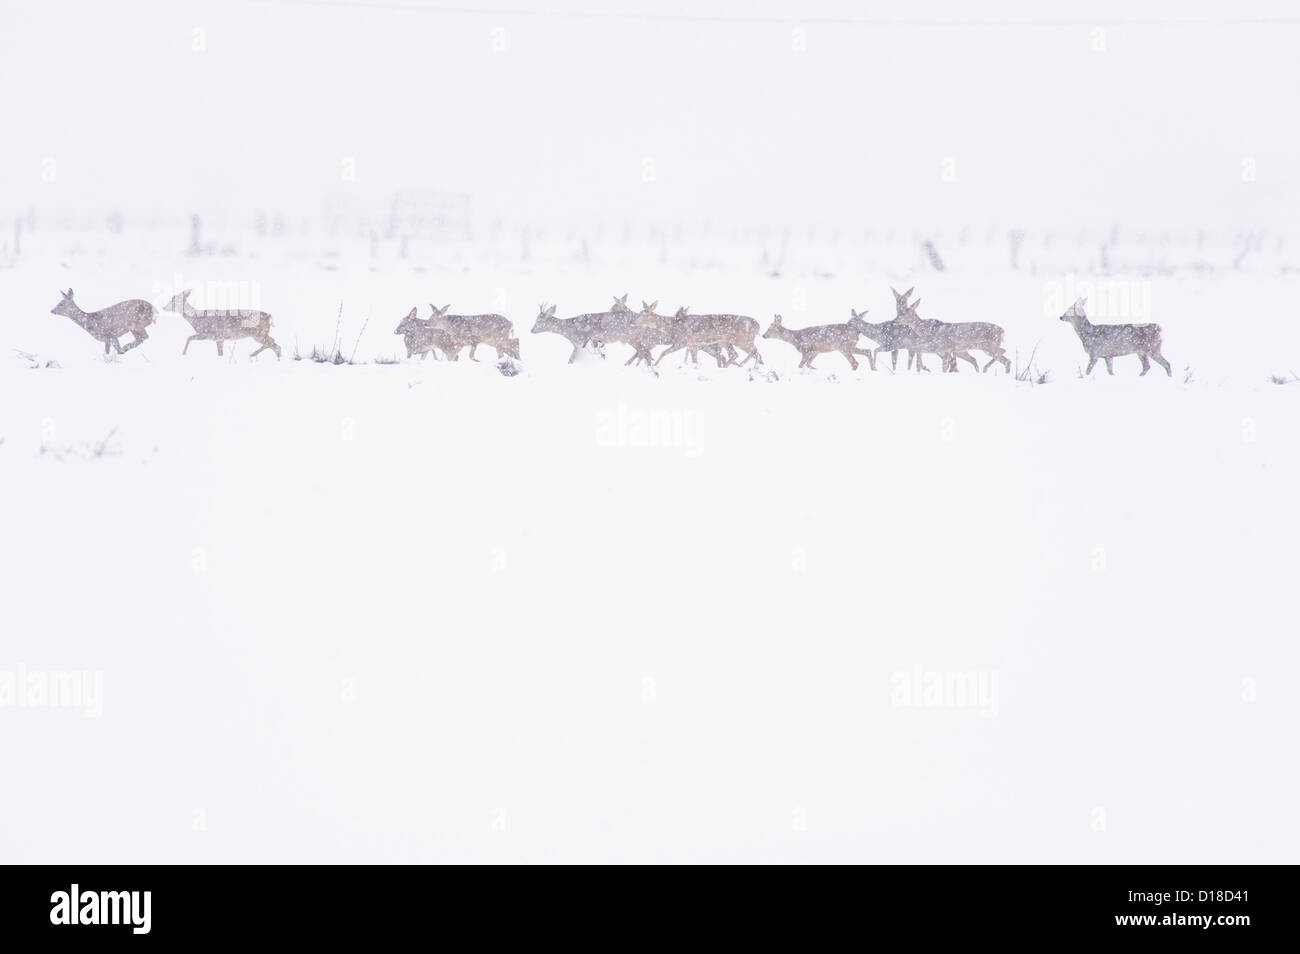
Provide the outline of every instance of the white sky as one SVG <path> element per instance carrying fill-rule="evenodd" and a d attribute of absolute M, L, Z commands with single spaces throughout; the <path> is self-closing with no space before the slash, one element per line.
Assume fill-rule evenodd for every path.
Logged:
<path fill-rule="evenodd" d="M 349 193 L 375 200 L 403 187 L 468 191 L 479 213 L 528 219 L 899 224 L 1287 226 L 1300 214 L 1300 143 L 1293 100 L 1300 87 L 1300 15 L 1281 3 L 960 3 L 710 2 L 678 3 L 500 0 L 517 12 L 433 13 L 437 0 L 395 0 L 392 6 L 251 0 L 94 3 L 0 0 L 0 214 L 22 207 L 174 213 L 198 209 L 318 209 L 324 197 Z M 519 14 L 519 10 L 626 12 L 634 18 Z M 806 23 L 807 52 L 792 51 L 792 29 Z M 341 181 L 340 162 L 355 157 L 357 181 Z M 1094 25 L 1105 27 L 1106 53 L 1092 50 Z M 1253 158 L 1258 181 L 1242 182 L 1244 158 Z M 653 157 L 656 182 L 642 182 L 644 158 Z M 898 24 L 827 22 L 836 18 L 910 21 Z M 491 48 L 495 27 L 505 28 L 506 51 Z M 41 180 L 45 158 L 55 159 L 56 181 Z M 955 160 L 955 183 L 940 176 L 947 156 Z M 206 50 L 195 52 L 195 29 L 205 30 Z M 1024 23 L 1047 17 L 1063 25 Z"/>

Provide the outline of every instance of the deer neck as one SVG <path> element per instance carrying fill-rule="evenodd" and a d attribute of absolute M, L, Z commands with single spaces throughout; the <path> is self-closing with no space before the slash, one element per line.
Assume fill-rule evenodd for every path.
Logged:
<path fill-rule="evenodd" d="M 73 302 L 69 301 L 71 311 L 67 316 L 82 328 L 88 328 L 88 314 Z"/>
<path fill-rule="evenodd" d="M 792 330 L 788 329 L 782 325 L 776 325 L 774 328 L 774 337 L 793 345 L 797 343 L 797 337 Z"/>

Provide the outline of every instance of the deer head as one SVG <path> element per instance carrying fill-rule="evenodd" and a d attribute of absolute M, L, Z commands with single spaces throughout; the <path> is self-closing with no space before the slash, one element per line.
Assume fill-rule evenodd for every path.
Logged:
<path fill-rule="evenodd" d="M 921 320 L 917 310 L 921 301 L 919 298 L 917 301 L 905 306 L 900 306 L 900 313 L 897 319 L 910 327 L 913 327 Z"/>
<path fill-rule="evenodd" d="M 677 319 L 682 319 L 688 316 L 689 310 L 689 306 L 680 306 L 674 317 Z"/>
<path fill-rule="evenodd" d="M 1060 316 L 1059 320 L 1069 322 L 1075 325 L 1087 322 L 1084 306 L 1086 305 L 1086 298 L 1078 298 L 1067 311 Z"/>
<path fill-rule="evenodd" d="M 394 334 L 402 335 L 418 327 L 417 309 L 413 307 L 410 311 L 401 321 L 395 330 Z"/>
<path fill-rule="evenodd" d="M 166 306 L 163 307 L 163 311 L 183 314 L 188 304 L 188 298 L 192 292 L 192 289 L 185 289 L 185 290 L 173 296 Z"/>
<path fill-rule="evenodd" d="M 75 303 L 73 299 L 73 291 L 70 287 L 67 291 L 61 293 L 61 299 L 51 311 L 51 314 L 73 318 L 74 320 L 82 314 L 81 310 Z"/>
<path fill-rule="evenodd" d="M 627 304 L 628 293 L 620 297 L 615 296 L 611 310 L 614 314 L 631 314 L 632 310 Z"/>
<path fill-rule="evenodd" d="M 447 328 L 450 323 L 446 316 L 451 305 L 445 305 L 440 309 L 435 305 L 431 305 L 432 312 L 430 318 L 431 326 L 437 328 Z"/>
<path fill-rule="evenodd" d="M 901 294 L 891 286 L 891 291 L 895 297 L 896 305 L 896 318 L 902 318 L 907 308 L 907 300 L 914 291 L 914 286 Z"/>
<path fill-rule="evenodd" d="M 532 333 L 538 333 L 549 330 L 554 327 L 556 306 L 552 304 L 548 307 L 544 302 L 539 307 L 539 313 L 534 325 L 531 330 Z"/>
<path fill-rule="evenodd" d="M 662 316 L 657 315 L 655 312 L 658 302 L 656 301 L 648 303 L 642 300 L 642 308 L 637 323 L 638 327 L 650 327 L 658 329 L 663 329 L 666 324 L 666 319 Z"/>
<path fill-rule="evenodd" d="M 850 327 L 862 333 L 862 330 L 866 328 L 865 314 L 869 311 L 865 309 L 860 313 L 851 308 L 851 313 L 852 317 L 848 323 Z"/>
<path fill-rule="evenodd" d="M 765 338 L 779 338 L 784 330 L 782 323 L 782 315 L 776 314 L 772 323 L 762 336 Z"/>

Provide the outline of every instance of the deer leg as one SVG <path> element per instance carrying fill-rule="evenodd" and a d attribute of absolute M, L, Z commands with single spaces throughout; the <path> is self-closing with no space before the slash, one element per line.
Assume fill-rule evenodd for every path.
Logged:
<path fill-rule="evenodd" d="M 1113 358 L 1107 355 L 1104 359 L 1107 369 L 1108 375 L 1113 375 Z"/>
<path fill-rule="evenodd" d="M 979 371 L 979 365 L 976 359 L 967 351 L 959 351 L 951 360 L 952 370 L 955 374 L 957 370 L 956 359 L 960 358 L 970 363 L 977 372 Z"/>
<path fill-rule="evenodd" d="M 891 370 L 896 371 L 899 353 L 898 349 L 891 351 Z M 908 367 L 910 368 L 911 364 L 909 354 L 909 363 Z"/>
<path fill-rule="evenodd" d="M 675 345 L 667 348 L 659 357 L 653 364 L 657 367 L 667 355 L 676 351 L 683 347 L 682 345 Z"/>
<path fill-rule="evenodd" d="M 1139 376 L 1145 376 L 1150 369 L 1150 362 L 1146 354 L 1140 352 L 1138 355 L 1142 366 L 1142 370 Z"/>
<path fill-rule="evenodd" d="M 1090 356 L 1090 360 L 1088 365 L 1085 371 L 1085 375 L 1091 374 L 1094 367 L 1098 360 L 1098 357 L 1094 356 Z"/>
<path fill-rule="evenodd" d="M 854 354 L 860 354 L 866 357 L 870 366 L 872 371 L 876 371 L 875 355 L 872 350 L 867 350 L 855 349 Z"/>
<path fill-rule="evenodd" d="M 475 356 L 476 346 L 477 348 L 477 341 L 471 344 L 468 358 L 473 361 L 479 361 Z"/>
<path fill-rule="evenodd" d="M 1170 363 L 1162 356 L 1159 347 L 1157 349 L 1151 352 L 1151 358 L 1164 368 L 1169 376 L 1172 377 L 1172 371 Z"/>
<path fill-rule="evenodd" d="M 106 339 L 104 343 L 105 345 L 104 352 L 106 356 L 109 355 L 111 346 L 113 339 Z"/>
<path fill-rule="evenodd" d="M 191 335 L 187 340 L 183 349 L 182 353 L 184 356 L 187 352 L 189 343 L 195 340 L 199 337 L 196 335 Z M 408 350 L 408 358 L 409 356 L 409 348 Z"/>
<path fill-rule="evenodd" d="M 571 364 L 575 362 L 578 356 L 581 345 L 574 344 L 568 363 Z"/>
<path fill-rule="evenodd" d="M 917 351 L 915 352 L 909 352 L 909 367 L 911 367 L 911 361 L 912 357 L 915 357 L 915 365 L 917 373 L 926 372 L 930 370 L 924 366 L 922 358 L 923 357 L 922 352 Z"/>
<path fill-rule="evenodd" d="M 853 370 L 858 370 L 858 362 L 851 352 L 847 351 L 840 351 L 841 354 L 846 357 Z"/>
<path fill-rule="evenodd" d="M 223 342 L 220 338 L 215 341 L 217 349 L 218 356 L 223 356 L 224 353 L 223 348 Z"/>

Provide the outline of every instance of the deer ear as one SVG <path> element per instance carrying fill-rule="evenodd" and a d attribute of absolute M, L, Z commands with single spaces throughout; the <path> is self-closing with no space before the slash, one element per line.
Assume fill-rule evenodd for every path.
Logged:
<path fill-rule="evenodd" d="M 407 317 L 410 319 L 414 319 L 417 315 L 417 308 L 413 307 L 409 313 Z"/>
<path fill-rule="evenodd" d="M 556 309 L 557 305 L 550 305 L 546 312 L 548 316 L 554 316 Z"/>
<path fill-rule="evenodd" d="M 73 298 L 73 290 L 70 286 L 69 289 L 64 293 L 66 298 L 70 299 Z"/>
<path fill-rule="evenodd" d="M 904 298 L 908 297 L 915 291 L 914 286 L 908 289 L 907 291 L 903 293 Z"/>

